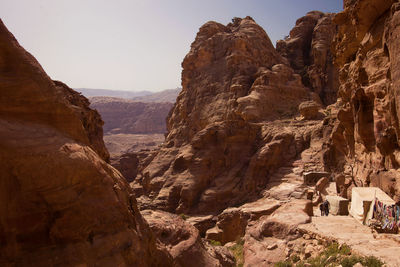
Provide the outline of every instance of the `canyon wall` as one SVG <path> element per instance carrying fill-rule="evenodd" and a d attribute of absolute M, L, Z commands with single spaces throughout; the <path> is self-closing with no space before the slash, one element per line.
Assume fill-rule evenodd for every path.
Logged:
<path fill-rule="evenodd" d="M 129 186 L 119 172 L 107 164 L 108 153 L 102 140 L 102 121 L 97 112 L 90 109 L 88 100 L 61 83 L 50 79 L 36 60 L 21 47 L 1 21 L 0 24 L 0 212 L 0 266 L 49 266 L 106 265 L 131 266 L 172 265 L 172 259 L 166 251 L 157 248 L 156 240 L 148 225 L 138 211 L 135 199 Z"/>
<path fill-rule="evenodd" d="M 117 134 L 121 133 L 126 134 L 144 134 L 159 133 L 164 134 L 166 131 L 166 118 L 174 103 L 167 102 L 151 103 L 153 102 L 146 103 L 125 99 L 109 97 L 92 97 L 90 99 L 91 107 L 97 110 L 101 115 L 104 121 L 104 134 Z"/>
<path fill-rule="evenodd" d="M 334 21 L 338 26 L 338 31 L 333 43 L 333 52 L 335 56 L 335 63 L 340 69 L 340 86 L 338 94 L 338 99 L 331 117 L 331 140 L 327 148 L 325 156 L 327 167 L 336 172 L 343 172 L 348 176 L 352 177 L 357 186 L 379 186 L 395 199 L 400 201 L 400 178 L 398 171 L 400 161 L 399 138 L 399 96 L 400 80 L 399 69 L 400 5 L 397 1 L 387 0 L 383 1 L 369 0 L 367 1 L 344 1 L 344 11 L 334 16 Z"/>

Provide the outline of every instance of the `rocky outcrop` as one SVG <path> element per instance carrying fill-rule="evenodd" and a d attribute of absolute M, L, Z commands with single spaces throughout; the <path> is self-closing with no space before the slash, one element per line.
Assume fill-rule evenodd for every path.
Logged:
<path fill-rule="evenodd" d="M 45 124 L 54 128 L 64 133 L 70 138 L 76 141 L 89 146 L 93 149 L 106 161 L 108 161 L 109 156 L 102 139 L 103 133 L 102 128 L 103 122 L 97 112 L 90 109 L 88 100 L 62 83 L 57 81 L 53 81 L 46 75 L 41 67 L 31 55 L 22 49 L 14 38 L 1 22 L 1 33 L 0 37 L 2 41 L 1 47 L 2 57 L 0 64 L 1 69 L 4 74 L 0 84 L 2 88 L 0 100 L 0 117 L 21 121 L 28 121 L 34 123 Z M 13 89 L 18 87 L 18 91 Z"/>
<path fill-rule="evenodd" d="M 250 226 L 247 230 L 244 239 L 244 252 L 245 266 L 269 266 L 276 262 L 284 260 L 290 254 L 290 248 L 293 248 L 294 244 L 302 242 L 302 235 L 297 226 L 311 222 L 312 210 L 312 202 L 305 200 L 298 200 L 296 201 L 292 201 L 276 210 L 271 216 L 264 216 L 257 220 L 254 225 Z"/>
<path fill-rule="evenodd" d="M 105 134 L 146 134 L 159 133 L 164 134 L 166 131 L 166 118 L 173 105 L 171 102 L 150 103 L 144 103 L 126 99 L 110 97 L 91 97 L 90 99 L 91 107 L 97 110 L 101 115 L 104 121 L 104 130 Z"/>
<path fill-rule="evenodd" d="M 125 153 L 119 156 L 113 157 L 111 159 L 110 164 L 114 167 L 121 172 L 128 182 L 132 182 L 136 177 L 150 162 L 155 156 L 157 152 L 155 151 L 150 151 L 145 150 L 137 152 Z"/>
<path fill-rule="evenodd" d="M 314 101 L 308 101 L 301 103 L 299 106 L 299 111 L 303 118 L 308 119 L 316 119 L 321 118 L 320 113 L 319 115 L 319 110 L 321 107 L 319 104 Z"/>
<path fill-rule="evenodd" d="M 167 252 L 157 248 L 156 240 L 137 208 L 136 202 L 131 190 L 119 172 L 107 164 L 108 154 L 101 139 L 101 120 L 97 112 L 89 109 L 87 100 L 60 82 L 53 82 L 45 73 L 37 61 L 20 46 L 1 21 L 0 24 L 0 114 L 0 266 L 64 266 L 93 265 L 108 266 L 112 265 L 127 266 L 172 265 L 172 260 Z"/>
<path fill-rule="evenodd" d="M 303 149 L 308 146 L 311 133 L 319 122 L 304 125 L 286 120 L 298 115 L 298 107 L 301 102 L 313 99 L 318 97 L 302 84 L 300 75 L 296 74 L 284 58 L 277 53 L 263 29 L 255 23 L 253 19 L 248 17 L 244 19 L 236 18 L 227 26 L 214 22 L 209 22 L 201 27 L 190 51 L 183 61 L 182 84 L 183 88 L 168 118 L 167 126 L 169 131 L 163 146 L 143 173 L 142 185 L 144 194 L 148 196 L 153 207 L 180 213 L 206 213 L 220 211 L 229 206 L 236 205 L 256 196 L 265 187 L 271 174 L 280 166 L 295 159 Z"/>
<path fill-rule="evenodd" d="M 317 94 L 324 105 L 328 105 L 335 102 L 338 88 L 338 70 L 333 64 L 331 49 L 331 44 L 336 32 L 336 26 L 333 20 L 334 14 L 327 13 L 327 14 L 317 11 L 311 11 L 305 16 L 297 20 L 295 26 L 290 32 L 289 36 L 283 40 L 278 41 L 276 47 L 278 52 L 283 56 L 287 58 L 295 72 L 301 75 L 304 85 L 308 86 Z"/>
<path fill-rule="evenodd" d="M 333 170 L 342 171 L 358 186 L 379 185 L 390 195 L 398 200 L 400 195 L 400 182 L 397 177 L 389 174 L 398 170 L 400 161 L 399 138 L 399 103 L 398 92 L 400 87 L 399 60 L 400 47 L 398 42 L 400 31 L 399 23 L 400 15 L 400 7 L 398 1 L 369 1 L 344 1 L 345 10 L 336 15 L 334 20 L 338 25 L 338 31 L 333 44 L 336 64 L 340 67 L 340 80 L 339 99 L 334 107 L 336 111 L 331 113 L 331 142 L 325 157 L 327 165 Z"/>
<path fill-rule="evenodd" d="M 145 210 L 142 213 L 147 222 L 148 221 L 151 228 L 164 246 L 168 249 L 174 260 L 176 266 L 187 266 L 190 262 L 190 266 L 235 266 L 235 260 L 229 250 L 223 247 L 212 247 L 202 240 L 197 229 L 189 223 L 184 221 L 180 216 L 161 211 Z"/>

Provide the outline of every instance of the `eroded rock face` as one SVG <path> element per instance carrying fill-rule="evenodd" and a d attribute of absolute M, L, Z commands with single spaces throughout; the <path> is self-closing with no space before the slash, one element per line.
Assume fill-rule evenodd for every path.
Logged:
<path fill-rule="evenodd" d="M 322 107 L 319 104 L 314 101 L 308 101 L 301 103 L 299 106 L 299 111 L 302 116 L 306 119 L 316 119 L 319 117 L 321 117 L 319 113 L 319 109 Z"/>
<path fill-rule="evenodd" d="M 292 248 L 292 243 L 297 240 L 302 236 L 298 228 L 299 225 L 311 222 L 312 210 L 312 202 L 305 200 L 298 200 L 290 202 L 276 210 L 271 216 L 263 216 L 253 225 L 248 228 L 244 240 L 244 252 L 245 266 L 269 266 L 279 261 L 285 260 L 289 250 L 289 244 Z"/>
<path fill-rule="evenodd" d="M 338 70 L 333 64 L 331 49 L 331 44 L 336 32 L 336 27 L 333 21 L 334 14 L 327 13 L 327 14 L 317 11 L 311 11 L 305 16 L 297 20 L 295 26 L 290 32 L 289 36 L 284 40 L 279 40 L 276 45 L 278 53 L 287 58 L 295 72 L 301 75 L 304 85 L 308 86 L 317 94 L 324 105 L 328 105 L 335 102 L 338 88 Z"/>
<path fill-rule="evenodd" d="M 393 184 L 390 188 L 383 186 L 387 193 L 398 198 L 400 194 L 399 182 L 395 176 L 395 183 L 386 181 L 388 170 L 396 170 L 400 167 L 399 148 L 399 103 L 398 92 L 400 87 L 399 62 L 400 45 L 399 47 L 400 28 L 398 23 L 400 16 L 400 5 L 395 1 L 352 1 L 352 5 L 346 0 L 344 11 L 336 15 L 334 20 L 338 25 L 338 33 L 334 41 L 335 57 L 336 63 L 340 68 L 340 80 L 339 99 L 336 105 L 337 112 L 332 114 L 333 126 L 331 138 L 331 145 L 326 157 L 332 168 L 338 170 L 343 170 L 349 177 L 353 176 L 358 186 L 368 186 L 373 181 L 382 180 L 382 185 Z"/>
<path fill-rule="evenodd" d="M 172 261 L 167 252 L 157 249 L 156 241 L 149 228 L 139 212 L 131 190 L 119 172 L 107 164 L 108 154 L 102 141 L 101 120 L 97 112 L 89 109 L 87 100 L 60 82 L 53 82 L 45 73 L 37 61 L 20 46 L 1 21 L 0 23 L 0 125 L 0 265 L 9 266 L 46 266 L 61 265 L 65 266 L 90 265 L 147 266 L 161 264 L 172 265 Z"/>
<path fill-rule="evenodd" d="M 300 75 L 295 73 L 284 58 L 277 53 L 264 30 L 249 17 L 242 19 L 236 18 L 227 26 L 214 22 L 209 22 L 201 27 L 190 51 L 183 61 L 182 83 L 183 88 L 168 119 L 168 128 L 169 132 L 164 145 L 143 173 L 142 185 L 153 206 L 159 208 L 180 213 L 206 213 L 220 211 L 226 207 L 241 203 L 254 196 L 267 184 L 269 175 L 282 164 L 294 159 L 308 145 L 311 128 L 280 120 L 298 115 L 298 107 L 301 102 L 318 97 L 302 84 Z"/>
<path fill-rule="evenodd" d="M 0 67 L 4 74 L 0 84 L 2 88 L 0 102 L 0 116 L 35 123 L 40 123 L 49 125 L 63 132 L 74 140 L 83 144 L 91 146 L 104 160 L 108 161 L 109 156 L 102 139 L 102 127 L 103 123 L 98 113 L 90 109 L 88 100 L 62 83 L 57 81 L 53 81 L 46 75 L 41 67 L 31 55 L 22 49 L 14 38 L 1 22 L 1 29 L 0 37 L 2 41 L 1 47 L 2 55 L 2 59 L 0 62 Z M 20 90 L 12 90 L 17 87 Z"/>
<path fill-rule="evenodd" d="M 178 266 L 186 266 L 190 263 L 191 266 L 234 266 L 234 258 L 229 250 L 221 248 L 217 250 L 215 247 L 209 246 L 204 242 L 202 240 L 197 229 L 189 223 L 184 221 L 180 216 L 162 211 L 144 210 L 141 212 L 155 234 L 161 242 L 168 250 L 172 256 L 177 267 Z"/>

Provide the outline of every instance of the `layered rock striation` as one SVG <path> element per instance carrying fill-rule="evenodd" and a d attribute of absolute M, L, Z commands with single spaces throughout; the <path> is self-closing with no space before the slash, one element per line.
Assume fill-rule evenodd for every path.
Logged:
<path fill-rule="evenodd" d="M 102 121 L 97 112 L 90 109 L 88 100 L 72 90 L 62 83 L 53 81 L 49 78 L 35 59 L 21 47 L 1 21 L 0 24 L 0 208 L 0 266 L 49 266 L 108 265 L 131 266 L 172 265 L 172 259 L 166 251 L 157 248 L 156 240 L 137 208 L 136 201 L 129 186 L 118 171 L 107 163 L 108 153 L 102 140 Z"/>
<path fill-rule="evenodd" d="M 319 127 L 317 121 L 304 124 L 295 123 L 292 119 L 298 115 L 298 107 L 300 103 L 310 100 L 320 101 L 318 95 L 303 85 L 301 76 L 295 72 L 286 59 L 276 51 L 263 29 L 255 23 L 252 18 L 247 17 L 243 19 L 236 18 L 227 26 L 214 22 L 209 22 L 201 27 L 192 45 L 190 51 L 183 61 L 182 82 L 183 88 L 168 118 L 167 125 L 169 131 L 164 144 L 155 157 L 143 171 L 143 175 L 137 179 L 136 183 L 143 187 L 144 207 L 155 207 L 170 211 L 190 213 L 206 213 L 220 211 L 226 207 L 236 205 L 256 196 L 265 187 L 271 174 L 282 165 L 295 159 L 308 146 L 312 132 Z"/>

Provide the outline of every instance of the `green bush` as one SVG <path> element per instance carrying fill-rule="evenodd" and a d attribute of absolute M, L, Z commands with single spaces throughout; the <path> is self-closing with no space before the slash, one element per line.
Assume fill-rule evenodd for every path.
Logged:
<path fill-rule="evenodd" d="M 368 267 L 379 267 L 383 266 L 383 262 L 377 258 L 372 256 L 368 256 L 370 257 L 365 257 L 362 262 L 362 265 Z"/>
<path fill-rule="evenodd" d="M 221 242 L 219 241 L 213 240 L 209 240 L 210 244 L 214 246 L 221 246 Z"/>
<path fill-rule="evenodd" d="M 286 261 L 281 261 L 276 263 L 275 262 L 274 267 L 291 267 L 293 266 L 290 262 Z"/>
<path fill-rule="evenodd" d="M 179 216 L 184 220 L 185 220 L 189 217 L 183 213 L 179 214 Z"/>
<path fill-rule="evenodd" d="M 355 255 L 351 255 L 351 251 L 350 247 L 345 244 L 341 245 L 337 243 L 331 243 L 321 254 L 315 257 L 304 260 L 301 261 L 298 255 L 291 256 L 290 260 L 285 261 L 281 261 L 274 264 L 275 267 L 288 267 L 292 266 L 301 267 L 308 266 L 315 267 L 336 266 L 340 264 L 344 267 L 351 267 L 358 262 L 367 267 L 379 267 L 383 266 L 383 262 L 373 256 L 365 257 Z"/>
<path fill-rule="evenodd" d="M 235 258 L 237 267 L 242 267 L 244 263 L 244 257 L 243 250 L 244 240 L 239 238 L 239 239 L 236 240 L 236 244 L 235 244 L 231 247 L 229 249 L 233 254 L 233 255 Z"/>

